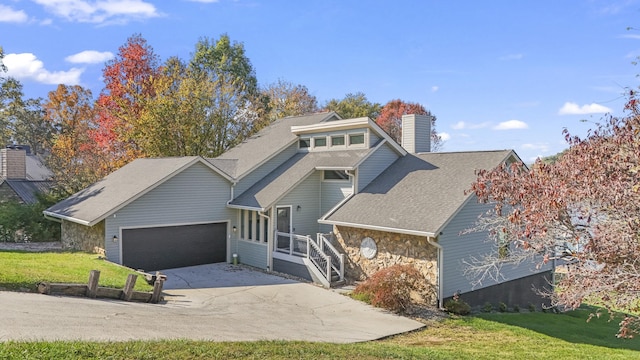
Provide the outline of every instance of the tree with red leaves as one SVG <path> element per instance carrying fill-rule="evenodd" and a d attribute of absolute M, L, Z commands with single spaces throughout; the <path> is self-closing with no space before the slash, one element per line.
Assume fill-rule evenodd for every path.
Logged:
<path fill-rule="evenodd" d="M 610 311 L 621 311 L 627 314 L 620 324 L 619 337 L 632 337 L 640 332 L 640 212 L 640 112 L 635 92 L 631 92 L 626 108 L 627 114 L 624 118 L 608 117 L 584 138 L 572 136 L 565 130 L 569 148 L 555 163 L 545 163 L 539 160 L 528 170 L 522 163 L 515 163 L 492 170 L 479 170 L 477 180 L 471 188 L 481 202 L 495 203 L 493 210 L 482 217 L 474 230 L 488 230 L 498 244 L 506 239 L 512 250 L 506 257 L 497 253 L 488 256 L 472 265 L 471 270 L 479 278 L 499 270 L 502 264 L 534 259 L 541 263 L 570 261 L 570 271 L 556 276 L 555 292 L 547 293 L 553 304 L 575 309 L 584 302 L 604 307 Z"/>
<path fill-rule="evenodd" d="M 107 63 L 103 71 L 105 86 L 97 100 L 98 128 L 91 133 L 92 138 L 102 150 L 104 156 L 108 158 L 113 170 L 142 155 L 131 134 L 135 127 L 135 123 L 140 117 L 147 100 L 154 97 L 155 92 L 153 79 L 160 76 L 161 72 L 159 61 L 152 48 L 141 35 L 137 34 L 127 39 L 126 43 L 119 48 L 118 56 Z"/>
<path fill-rule="evenodd" d="M 402 133 L 402 116 L 410 114 L 431 116 L 431 150 L 436 151 L 440 150 L 442 146 L 442 138 L 436 133 L 435 125 L 436 117 L 423 107 L 420 103 L 405 102 L 399 99 L 388 101 L 388 103 L 381 109 L 379 116 L 375 119 L 376 123 L 392 137 L 396 142 L 401 143 Z"/>

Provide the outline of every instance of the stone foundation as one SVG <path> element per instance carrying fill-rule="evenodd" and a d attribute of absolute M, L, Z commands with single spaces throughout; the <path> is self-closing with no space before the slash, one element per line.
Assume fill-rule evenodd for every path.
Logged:
<path fill-rule="evenodd" d="M 428 243 L 426 237 L 361 229 L 341 226 L 334 226 L 334 232 L 336 236 L 336 247 L 346 255 L 345 274 L 346 281 L 351 283 L 364 280 L 380 270 L 397 264 L 414 266 L 424 276 L 426 289 L 431 289 L 429 294 L 422 294 L 423 299 L 432 304 L 436 304 L 437 298 L 436 290 L 438 273 L 437 256 L 437 249 Z M 377 254 L 371 260 L 362 255 L 360 250 L 361 242 L 366 237 L 373 239 L 377 246 Z"/>
<path fill-rule="evenodd" d="M 105 222 L 103 221 L 91 227 L 63 220 L 61 230 L 61 240 L 63 248 L 101 254 L 104 254 L 104 249 L 105 245 L 104 241 L 105 227 Z"/>

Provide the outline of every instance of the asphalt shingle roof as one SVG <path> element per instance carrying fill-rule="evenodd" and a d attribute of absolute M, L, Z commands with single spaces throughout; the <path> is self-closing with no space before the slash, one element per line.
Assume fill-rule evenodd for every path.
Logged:
<path fill-rule="evenodd" d="M 37 195 L 39 193 L 45 193 L 50 190 L 53 183 L 52 181 L 45 181 L 41 180 L 37 181 L 33 180 L 21 180 L 7 179 L 3 181 L 5 181 L 9 186 L 24 203 L 29 204 L 34 204 L 38 202 Z"/>
<path fill-rule="evenodd" d="M 192 156 L 190 157 L 155 158 L 144 158 L 135 160 L 81 191 L 47 209 L 44 214 L 66 219 L 92 226 L 114 211 L 132 200 L 137 198 L 165 180 L 171 177 L 187 166 L 198 161 L 199 157 Z"/>
<path fill-rule="evenodd" d="M 353 150 L 320 152 L 298 153 L 284 163 L 264 178 L 259 181 L 246 191 L 231 202 L 231 205 L 264 209 L 270 206 L 274 203 L 315 170 L 319 168 L 353 169 L 355 165 L 370 153 L 374 149 L 363 149 L 361 150 Z"/>
<path fill-rule="evenodd" d="M 254 135 L 214 159 L 209 161 L 216 166 L 220 165 L 222 170 L 226 172 L 230 177 L 238 179 L 254 168 L 268 159 L 296 140 L 298 136 L 291 132 L 291 126 L 301 126 L 314 124 L 340 118 L 333 112 L 321 113 L 302 116 L 288 117 L 277 120 Z M 236 160 L 233 164 L 228 163 L 224 165 L 218 163 L 222 160 Z"/>
<path fill-rule="evenodd" d="M 325 219 L 330 223 L 337 223 L 394 229 L 432 234 L 437 234 L 447 222 L 458 210 L 471 195 L 465 195 L 465 190 L 469 189 L 472 183 L 476 179 L 475 170 L 495 168 L 511 154 L 510 150 L 495 151 L 409 154 L 399 159 L 376 178 L 373 182 Z"/>

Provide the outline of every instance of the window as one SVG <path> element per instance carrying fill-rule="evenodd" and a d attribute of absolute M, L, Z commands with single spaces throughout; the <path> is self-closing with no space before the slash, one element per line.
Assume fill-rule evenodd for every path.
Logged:
<path fill-rule="evenodd" d="M 339 135 L 341 136 L 332 136 L 331 139 L 331 146 L 344 146 L 345 144 L 345 136 L 343 135 Z"/>
<path fill-rule="evenodd" d="M 326 170 L 322 173 L 324 173 L 323 179 L 326 180 L 347 180 L 349 179 L 348 175 L 346 171 L 340 170 Z"/>
<path fill-rule="evenodd" d="M 299 146 L 301 149 L 304 148 L 309 148 L 310 146 L 310 139 L 308 138 L 301 138 L 299 141 Z"/>
<path fill-rule="evenodd" d="M 349 135 L 349 145 L 365 144 L 364 143 L 364 134 L 353 134 Z"/>
<path fill-rule="evenodd" d="M 313 139 L 314 141 L 314 147 L 324 147 L 327 145 L 327 141 L 326 137 L 317 137 Z"/>

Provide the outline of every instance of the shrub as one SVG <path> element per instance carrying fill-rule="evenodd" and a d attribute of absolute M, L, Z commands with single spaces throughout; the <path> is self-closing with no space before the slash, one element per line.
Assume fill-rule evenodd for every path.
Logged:
<path fill-rule="evenodd" d="M 500 302 L 498 308 L 499 311 L 502 312 L 506 312 L 508 311 L 508 307 L 507 307 L 506 303 L 502 302 Z"/>
<path fill-rule="evenodd" d="M 490 302 L 486 302 L 483 306 L 482 311 L 488 313 L 492 311 L 493 309 L 493 307 L 491 303 Z"/>
<path fill-rule="evenodd" d="M 410 304 L 412 292 L 420 292 L 424 291 L 424 278 L 421 274 L 415 267 L 408 265 L 400 265 L 398 264 L 381 270 L 372 275 L 369 279 L 360 284 L 354 289 L 353 298 L 368 298 L 373 306 L 384 308 L 391 311 L 405 311 Z"/>
<path fill-rule="evenodd" d="M 513 306 L 513 311 L 516 312 L 520 312 L 520 306 L 516 304 L 516 305 Z"/>
<path fill-rule="evenodd" d="M 536 312 L 537 308 L 535 304 L 531 303 L 529 303 L 528 308 L 530 312 Z"/>
<path fill-rule="evenodd" d="M 459 315 L 468 315 L 471 311 L 470 305 L 460 298 L 458 293 L 456 293 L 453 298 L 445 302 L 444 306 L 447 312 Z"/>

